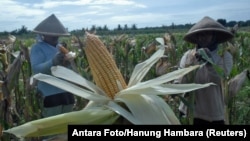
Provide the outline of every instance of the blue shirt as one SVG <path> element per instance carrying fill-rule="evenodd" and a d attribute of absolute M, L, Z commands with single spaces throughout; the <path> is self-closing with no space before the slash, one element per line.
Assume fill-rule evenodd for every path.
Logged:
<path fill-rule="evenodd" d="M 35 44 L 32 46 L 30 54 L 31 63 L 31 67 L 33 72 L 33 74 L 41 73 L 46 74 L 51 74 L 52 60 L 53 58 L 59 50 L 59 49 L 47 43 L 40 40 Z M 58 88 L 44 82 L 38 81 L 37 87 L 44 97 L 60 93 L 65 92 L 64 90 Z"/>

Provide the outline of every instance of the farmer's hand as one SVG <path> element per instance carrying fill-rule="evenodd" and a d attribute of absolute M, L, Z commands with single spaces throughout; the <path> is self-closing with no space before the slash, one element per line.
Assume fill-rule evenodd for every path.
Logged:
<path fill-rule="evenodd" d="M 211 64 L 213 64 L 212 56 L 211 53 L 208 48 L 200 48 L 200 50 L 199 48 L 195 54 L 196 59 L 200 62 L 207 62 Z"/>
<path fill-rule="evenodd" d="M 64 54 L 59 52 L 59 53 L 56 54 L 52 60 L 53 67 L 54 66 L 59 65 L 63 65 L 65 55 Z"/>

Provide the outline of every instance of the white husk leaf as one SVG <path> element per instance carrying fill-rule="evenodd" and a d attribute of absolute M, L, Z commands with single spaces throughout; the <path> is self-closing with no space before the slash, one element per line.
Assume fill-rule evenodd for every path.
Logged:
<path fill-rule="evenodd" d="M 66 80 L 70 82 L 72 82 L 81 86 L 85 87 L 90 90 L 98 94 L 105 95 L 103 90 L 98 87 L 93 83 L 84 78 L 80 75 L 72 70 L 64 67 L 62 66 L 55 66 L 51 68 L 51 73 L 55 76 Z"/>
<path fill-rule="evenodd" d="M 195 65 L 197 66 L 192 66 L 185 68 L 181 69 L 168 73 L 156 78 L 154 78 L 150 80 L 143 82 L 138 81 L 135 83 L 131 82 L 131 84 L 137 84 L 132 86 L 131 86 L 124 90 L 121 91 L 123 91 L 133 89 L 144 88 L 153 86 L 166 83 L 177 79 L 194 70 L 200 67 L 198 66 L 200 65 Z M 141 76 L 138 75 L 138 79 L 142 80 Z M 139 73 L 140 72 L 135 72 L 135 74 Z M 136 71 L 141 71 L 139 70 L 133 70 Z M 149 66 L 145 66 L 145 68 L 147 67 Z M 132 79 L 131 81 L 133 81 Z"/>
<path fill-rule="evenodd" d="M 159 99 L 153 99 L 150 97 L 146 95 L 121 95 L 123 96 L 116 99 L 118 102 L 118 100 L 126 104 L 126 105 L 131 112 L 132 114 L 140 123 L 135 123 L 138 124 L 142 124 L 146 125 L 155 124 L 172 124 L 167 117 L 167 115 L 161 110 L 163 110 L 161 106 L 160 108 L 159 105 L 154 103 L 158 103 Z M 155 100 L 157 101 L 152 101 Z M 168 111 L 167 113 L 169 114 Z M 175 124 L 177 124 L 176 122 Z"/>
<path fill-rule="evenodd" d="M 27 137 L 46 136 L 56 134 L 66 133 L 67 131 L 67 127 L 68 125 L 79 124 L 87 125 L 88 124 L 99 124 L 97 125 L 104 124 L 110 124 L 114 123 L 119 116 L 114 112 L 106 108 L 92 108 L 90 109 L 82 110 L 58 115 L 46 118 L 28 122 L 22 125 L 15 127 L 12 128 L 8 130 L 2 131 L 5 133 L 15 134 L 16 136 L 20 138 Z"/>
<path fill-rule="evenodd" d="M 188 92 L 199 89 L 207 87 L 211 85 L 214 85 L 214 83 L 209 83 L 205 84 L 166 84 L 154 86 L 152 83 L 153 86 L 151 87 L 142 88 L 134 89 L 125 90 L 120 93 L 120 95 L 133 94 L 139 94 L 154 95 L 164 95 L 179 94 Z"/>
<path fill-rule="evenodd" d="M 136 65 L 133 71 L 128 84 L 128 87 L 130 87 L 140 82 L 141 82 L 141 81 L 148 72 L 151 67 L 163 56 L 164 52 L 164 48 L 159 48 L 150 58 L 143 62 Z"/>
<path fill-rule="evenodd" d="M 104 96 L 85 89 L 74 84 L 63 80 L 49 75 L 43 74 L 37 74 L 33 76 L 36 79 L 40 81 L 42 81 L 57 87 L 69 92 L 70 92 L 76 95 L 89 100 L 96 101 L 108 101 L 109 99 L 109 97 Z"/>

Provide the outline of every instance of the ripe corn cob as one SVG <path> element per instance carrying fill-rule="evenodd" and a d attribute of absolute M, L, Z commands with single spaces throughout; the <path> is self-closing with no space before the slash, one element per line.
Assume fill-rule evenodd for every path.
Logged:
<path fill-rule="evenodd" d="M 97 86 L 98 86 L 104 90 L 109 97 L 113 99 L 116 93 L 127 87 L 126 83 L 122 75 L 115 62 L 115 61 L 103 43 L 96 35 L 92 34 L 86 32 L 86 47 L 84 48 L 91 71 L 94 80 Z"/>
<path fill-rule="evenodd" d="M 60 45 L 59 48 L 62 53 L 65 54 L 69 53 L 69 50 L 64 47 L 65 46 Z"/>

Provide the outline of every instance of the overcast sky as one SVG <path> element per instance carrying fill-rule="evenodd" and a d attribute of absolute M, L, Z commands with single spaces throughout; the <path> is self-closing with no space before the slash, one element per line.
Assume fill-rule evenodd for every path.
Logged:
<path fill-rule="evenodd" d="M 23 25 L 29 29 L 27 30 L 32 30 L 43 20 L 54 13 L 57 17 L 69 31 L 77 29 L 90 28 L 94 25 L 103 27 L 105 25 L 110 29 L 116 28 L 119 24 L 123 27 L 126 23 L 129 28 L 135 23 L 138 28 L 143 27 L 152 27 L 165 25 L 178 24 L 195 23 L 205 16 L 209 16 L 215 19 L 225 19 L 228 21 L 243 21 L 250 20 L 250 0 L 0 0 L 0 32 L 5 31 L 12 31 L 16 29 L 20 29 Z"/>

